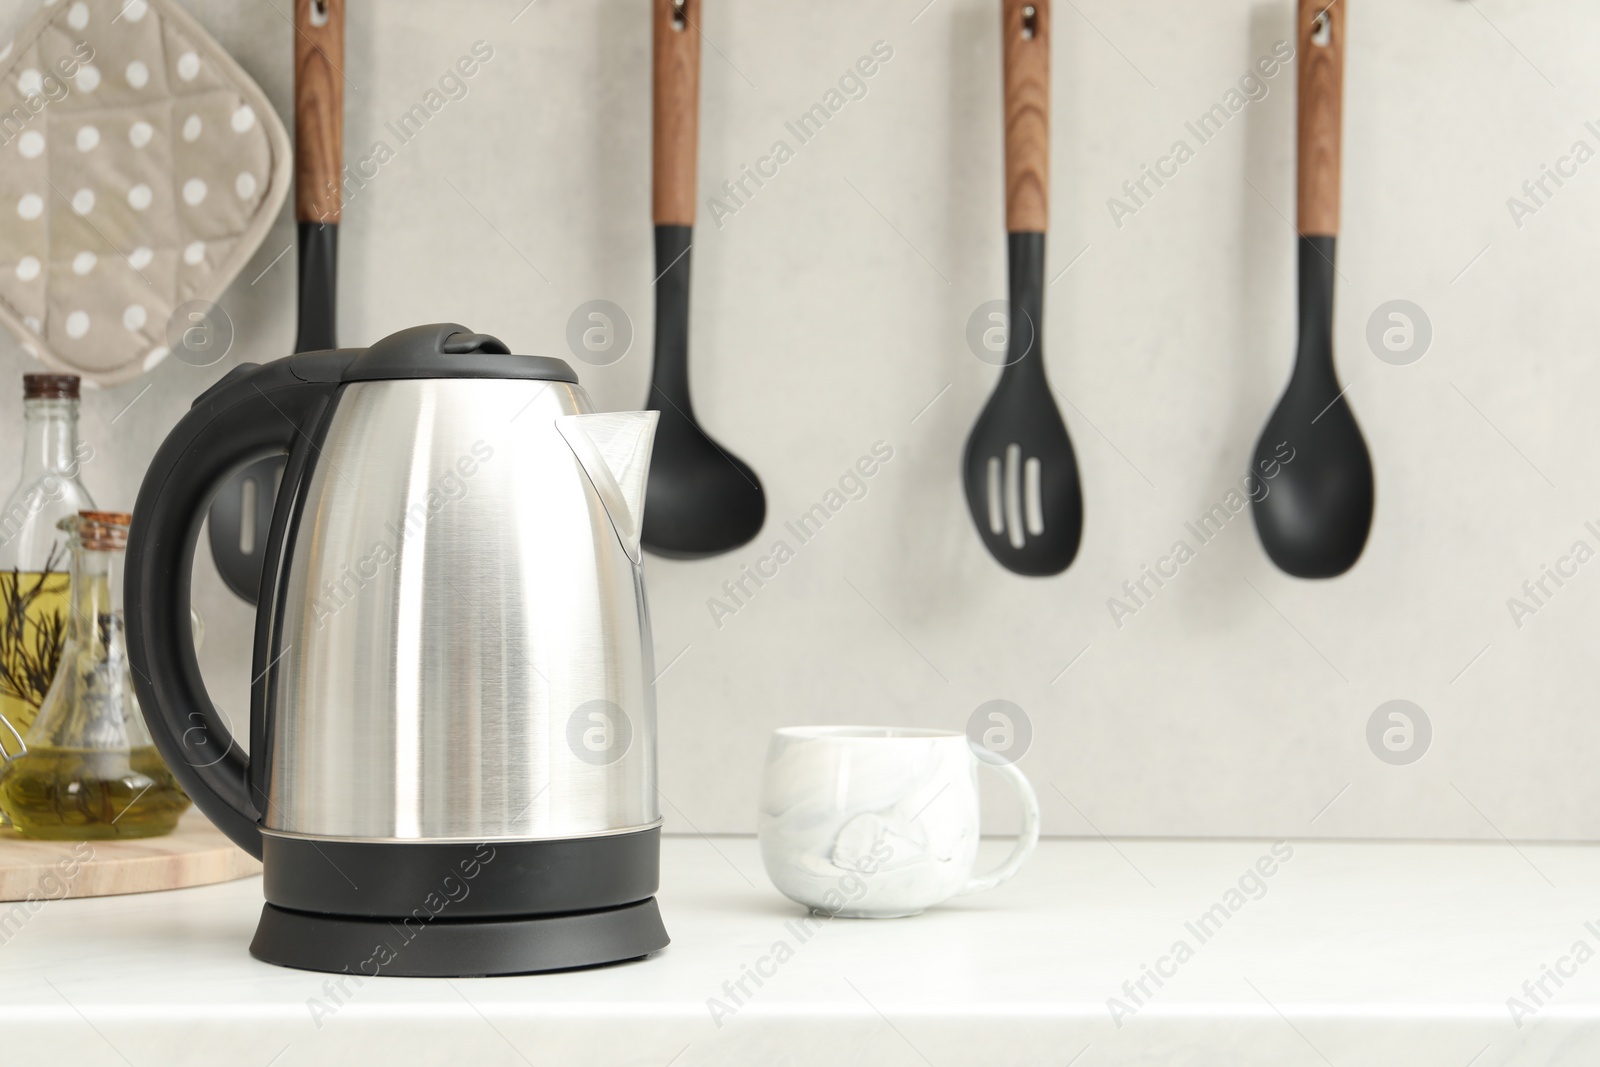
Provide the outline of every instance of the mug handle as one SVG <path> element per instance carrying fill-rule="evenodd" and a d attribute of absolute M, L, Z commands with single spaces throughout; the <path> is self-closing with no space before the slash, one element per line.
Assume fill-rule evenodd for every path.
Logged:
<path fill-rule="evenodd" d="M 959 896 L 993 889 L 1008 880 L 1018 872 L 1035 851 L 1040 835 L 1040 809 L 1036 793 L 1027 777 L 1012 763 L 995 763 L 979 758 L 980 764 L 990 767 L 1003 775 L 1015 791 L 1022 807 L 1023 824 L 1013 850 L 1003 863 L 988 873 L 972 877 L 955 895 Z"/>

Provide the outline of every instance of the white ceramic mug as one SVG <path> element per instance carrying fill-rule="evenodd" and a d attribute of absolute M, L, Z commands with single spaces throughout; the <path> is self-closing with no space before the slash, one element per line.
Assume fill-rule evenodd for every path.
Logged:
<path fill-rule="evenodd" d="M 952 897 L 994 888 L 1016 873 L 1033 852 L 1039 837 L 1039 807 L 1033 787 L 1015 765 L 978 758 L 963 732 L 889 727 L 820 726 L 783 728 L 773 734 L 766 761 L 758 826 L 763 863 L 775 886 L 788 897 L 826 916 L 885 918 L 913 915 Z M 991 873 L 972 875 L 979 842 L 978 764 L 982 762 L 1002 774 L 1017 792 L 1023 811 L 1023 828 L 1011 855 Z"/>

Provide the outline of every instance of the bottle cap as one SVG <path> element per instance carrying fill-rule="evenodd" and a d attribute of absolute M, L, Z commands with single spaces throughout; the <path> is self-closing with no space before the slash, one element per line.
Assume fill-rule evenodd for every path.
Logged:
<path fill-rule="evenodd" d="M 24 374 L 24 400 L 43 399 L 80 399 L 80 380 L 78 376 L 67 374 Z"/>
<path fill-rule="evenodd" d="M 93 550 L 120 550 L 126 546 L 128 531 L 131 521 L 131 514 L 101 511 L 80 511 L 77 535 L 83 547 Z"/>

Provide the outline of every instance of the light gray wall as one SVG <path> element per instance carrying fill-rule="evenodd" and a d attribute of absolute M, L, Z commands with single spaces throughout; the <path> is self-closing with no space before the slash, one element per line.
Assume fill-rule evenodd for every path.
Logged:
<path fill-rule="evenodd" d="M 1600 66 L 1592 62 L 1600 8 L 1573 0 L 1526 6 L 1507 0 L 1350 0 L 1343 210 L 1336 336 L 1340 370 L 1376 460 L 1379 499 L 1370 546 L 1356 570 L 1335 582 L 1301 583 L 1273 571 L 1242 515 L 1119 629 L 1106 603 L 1237 481 L 1286 375 L 1293 344 L 1293 71 L 1282 73 L 1120 228 L 1106 202 L 1177 139 L 1292 28 L 1291 0 L 1080 0 L 1055 7 L 1050 247 L 1048 299 L 1045 348 L 1081 464 L 1088 522 L 1080 558 L 1063 577 L 1028 581 L 1000 570 L 971 530 L 957 478 L 962 443 L 996 376 L 964 343 L 968 313 L 1004 292 L 998 5 L 990 0 L 786 4 L 707 0 L 700 155 L 701 200 L 757 158 L 877 40 L 894 48 L 868 89 L 719 228 L 703 205 L 694 251 L 693 380 L 703 421 L 764 477 L 773 524 L 748 550 L 699 563 L 647 562 L 659 665 L 662 779 L 669 830 L 751 831 L 766 734 L 784 723 L 869 722 L 962 727 L 979 702 L 1005 697 L 1027 710 L 1035 738 L 1025 759 L 1052 833 L 1581 838 L 1599 832 L 1594 622 L 1600 618 L 1600 562 L 1587 565 L 1518 628 L 1506 602 L 1600 520 L 1589 398 L 1600 388 L 1591 284 L 1600 220 L 1600 161 L 1587 164 L 1519 227 L 1506 201 L 1580 140 L 1600 149 Z M 347 160 L 359 160 L 477 39 L 493 45 L 494 59 L 347 207 L 342 243 L 341 337 L 358 345 L 417 322 L 452 319 L 504 337 L 519 351 L 565 355 L 567 317 L 583 301 L 605 297 L 628 310 L 636 337 L 625 359 L 581 374 L 602 409 L 641 403 L 650 356 L 649 25 L 645 0 L 540 0 L 513 21 L 523 0 L 355 0 L 350 16 Z M 130 506 L 144 463 L 191 397 L 234 363 L 287 354 L 293 335 L 293 254 L 288 210 L 224 302 L 240 332 L 232 357 L 208 371 L 169 361 L 143 381 L 87 397 L 84 429 L 99 451 L 84 477 L 103 505 Z M 746 605 L 717 626 L 707 604 L 879 440 L 895 458 Z M 287 1 L 185 0 L 288 116 L 291 43 Z M 246 707 L 249 612 L 222 590 L 203 556 L 198 575 L 208 677 L 235 716 Z M 1379 704 L 1398 697 L 1425 708 L 1434 738 L 1419 763 L 1391 767 L 1368 750 L 1367 723 Z M 1369 316 L 1391 299 L 1413 300 L 1432 322 L 1432 348 L 1411 366 L 1382 363 L 1366 343 Z M 31 361 L 0 338 L 0 377 L 13 381 Z M 993 791 L 990 830 L 1012 826 L 1012 803 Z M 3 389 L 0 420 L 15 427 L 17 390 Z M 16 433 L 0 433 L 0 469 L 15 461 Z"/>

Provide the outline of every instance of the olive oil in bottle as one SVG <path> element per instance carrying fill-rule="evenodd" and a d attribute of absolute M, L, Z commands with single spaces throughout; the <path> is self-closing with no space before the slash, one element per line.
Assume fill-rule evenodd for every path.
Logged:
<path fill-rule="evenodd" d="M 0 779 L 0 798 L 18 831 L 30 838 L 84 840 L 157 836 L 171 832 L 190 802 L 152 745 L 122 750 L 41 746 L 31 748 Z"/>
<path fill-rule="evenodd" d="M 76 840 L 149 837 L 171 832 L 190 802 L 154 748 L 137 703 L 126 653 L 122 604 L 122 570 L 129 515 L 86 510 L 60 524 L 71 536 L 70 612 L 59 667 L 38 714 L 23 739 L 23 752 L 0 767 L 0 805 L 20 833 L 28 837 Z"/>

